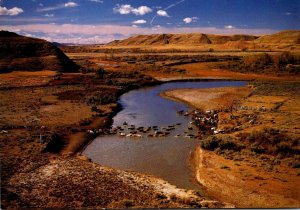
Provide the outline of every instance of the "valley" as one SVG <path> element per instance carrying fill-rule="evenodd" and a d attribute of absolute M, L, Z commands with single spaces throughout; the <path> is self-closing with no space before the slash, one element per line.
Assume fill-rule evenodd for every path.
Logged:
<path fill-rule="evenodd" d="M 181 208 L 198 208 L 202 207 L 219 208 L 225 207 L 254 208 L 282 208 L 299 207 L 299 139 L 299 87 L 300 83 L 299 70 L 299 31 L 285 31 L 274 34 L 262 36 L 244 35 L 228 36 L 197 34 L 171 35 L 141 35 L 104 45 L 54 46 L 48 42 L 5 32 L 0 33 L 1 70 L 0 79 L 0 92 L 1 200 L 1 205 L 6 208 Z M 156 94 L 180 104 L 184 103 L 189 114 L 196 110 L 200 113 L 213 110 L 217 113 L 218 121 L 215 134 L 201 134 L 201 128 L 194 120 L 193 129 L 200 132 L 197 137 L 180 141 L 192 141 L 190 168 L 186 167 L 193 176 L 197 189 L 186 189 L 182 186 L 178 187 L 153 174 L 118 169 L 101 163 L 101 158 L 96 162 L 83 152 L 94 143 L 96 138 L 111 138 L 111 130 L 115 117 L 125 109 L 120 103 L 120 98 L 131 91 L 177 82 L 192 81 L 198 83 L 243 81 L 248 84 L 238 87 L 210 87 L 192 88 L 181 86 L 162 91 Z M 167 138 L 171 143 L 174 138 L 173 134 Z M 12 46 L 6 43 L 17 43 Z"/>

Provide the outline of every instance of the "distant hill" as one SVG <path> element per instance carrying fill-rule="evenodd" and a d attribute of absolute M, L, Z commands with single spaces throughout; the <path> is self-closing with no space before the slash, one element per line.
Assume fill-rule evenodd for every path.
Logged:
<path fill-rule="evenodd" d="M 291 45 L 300 44 L 300 33 L 299 29 L 298 31 L 294 30 L 296 31 L 283 31 L 273 34 L 269 35 L 265 35 L 258 38 L 254 43 L 258 44 L 275 45 Z"/>
<path fill-rule="evenodd" d="M 0 31 L 0 73 L 18 70 L 26 71 L 30 71 L 51 70 L 65 72 L 75 72 L 79 70 L 79 66 L 77 65 L 71 60 L 58 48 L 51 43 L 41 39 L 25 37 L 12 32 L 4 31 Z"/>
<path fill-rule="evenodd" d="M 258 38 L 258 36 L 248 35 L 234 35 L 230 36 L 220 35 L 215 35 L 199 33 L 192 33 L 188 34 L 165 34 L 143 35 L 139 35 L 131 37 L 127 39 L 122 40 L 114 41 L 107 45 L 120 45 L 124 46 L 129 45 L 164 45 L 168 44 L 177 45 L 192 45 L 215 44 L 223 44 L 230 41 L 252 41 Z"/>
<path fill-rule="evenodd" d="M 111 42 L 106 45 L 111 46 L 156 46 L 160 45 L 165 46 L 171 45 L 182 46 L 202 46 L 211 47 L 218 50 L 227 49 L 260 49 L 287 50 L 300 49 L 300 31 L 293 30 L 289 31 L 282 31 L 274 34 L 257 36 L 253 35 L 218 35 L 198 33 L 182 34 L 163 34 L 143 35 L 139 35 L 135 36 L 122 40 L 118 40 Z"/>

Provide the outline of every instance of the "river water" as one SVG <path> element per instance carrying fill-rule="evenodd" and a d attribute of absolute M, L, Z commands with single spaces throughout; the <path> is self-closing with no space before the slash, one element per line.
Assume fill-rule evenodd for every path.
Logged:
<path fill-rule="evenodd" d="M 197 143 L 200 143 L 195 139 L 190 139 L 185 137 L 186 134 L 193 134 L 195 131 L 188 129 L 191 120 L 189 116 L 178 115 L 176 111 L 183 110 L 190 110 L 187 105 L 166 99 L 159 96 L 159 93 L 166 90 L 182 88 L 206 88 L 232 86 L 243 86 L 247 82 L 235 81 L 222 81 L 206 82 L 202 81 L 200 82 L 177 82 L 165 83 L 161 85 L 131 91 L 122 95 L 119 101 L 123 108 L 113 119 L 114 120 L 113 127 L 121 126 L 125 130 L 120 132 L 128 134 L 131 131 L 127 129 L 131 125 L 138 127 L 158 126 L 158 129 L 171 127 L 174 126 L 175 130 L 171 130 L 169 135 L 162 137 L 148 137 L 148 133 L 154 133 L 153 129 L 147 133 L 140 133 L 142 138 L 123 137 L 116 135 L 110 135 L 98 137 L 89 144 L 83 153 L 97 163 L 102 165 L 124 170 L 140 172 L 157 176 L 181 188 L 190 189 L 198 189 L 198 185 L 193 182 L 193 175 L 189 167 L 189 158 Z M 123 126 L 124 121 L 128 122 L 128 126 Z M 179 134 L 181 137 L 174 137 Z"/>

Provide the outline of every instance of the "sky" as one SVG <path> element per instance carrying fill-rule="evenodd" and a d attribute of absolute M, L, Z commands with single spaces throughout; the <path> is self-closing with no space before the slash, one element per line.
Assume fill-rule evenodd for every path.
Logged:
<path fill-rule="evenodd" d="M 6 30 L 15 32 L 22 35 L 30 36 L 45 39 L 52 42 L 86 44 L 92 44 L 105 43 L 117 39 L 122 39 L 139 34 L 176 33 L 200 33 L 223 34 L 266 34 L 275 33 L 282 30 L 300 30 L 300 0 L 0 0 L 0 30 Z"/>

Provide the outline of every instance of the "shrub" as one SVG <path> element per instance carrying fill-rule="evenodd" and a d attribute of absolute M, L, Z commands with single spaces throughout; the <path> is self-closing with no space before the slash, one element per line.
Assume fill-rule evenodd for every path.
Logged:
<path fill-rule="evenodd" d="M 155 193 L 154 196 L 154 198 L 162 199 L 166 199 L 167 197 L 167 196 L 161 193 Z"/>
<path fill-rule="evenodd" d="M 266 150 L 261 146 L 256 144 L 252 144 L 251 147 L 251 151 L 255 152 L 257 154 L 261 154 L 265 153 Z"/>
<path fill-rule="evenodd" d="M 112 79 L 110 79 L 106 81 L 106 84 L 109 85 L 113 85 L 114 84 Z"/>
<path fill-rule="evenodd" d="M 258 154 L 263 154 L 276 155 L 281 154 L 282 158 L 290 156 L 290 155 L 299 153 L 299 149 L 297 149 L 299 142 L 299 140 L 280 132 L 281 131 L 271 128 L 265 128 L 265 129 L 258 131 L 253 131 L 252 133 L 248 134 L 244 133 L 239 135 L 240 141 L 248 142 L 251 143 L 250 150 Z"/>
<path fill-rule="evenodd" d="M 284 66 L 288 64 L 294 64 L 296 60 L 294 56 L 289 52 L 284 52 L 280 54 L 279 57 L 279 61 L 281 66 Z"/>
<path fill-rule="evenodd" d="M 228 150 L 239 151 L 244 148 L 244 147 L 236 143 L 234 139 L 232 137 L 228 136 L 216 137 L 218 136 L 212 136 L 214 137 L 209 137 L 201 142 L 200 146 L 204 149 L 213 151 L 217 149 L 220 150 Z"/>
<path fill-rule="evenodd" d="M 271 56 L 269 54 L 265 53 L 258 55 L 247 56 L 243 58 L 242 62 L 247 66 L 254 66 L 252 67 L 258 66 L 262 66 L 271 64 L 273 62 Z"/>
<path fill-rule="evenodd" d="M 213 151 L 214 150 L 217 148 L 218 148 L 220 140 L 215 137 L 211 137 L 213 138 L 208 138 L 202 141 L 201 142 L 200 146 L 204 149 Z"/>
<path fill-rule="evenodd" d="M 58 153 L 63 147 L 64 143 L 63 140 L 59 134 L 55 133 L 54 134 L 53 133 L 49 142 L 48 142 L 46 146 L 43 150 L 42 152 Z"/>
<path fill-rule="evenodd" d="M 225 64 L 221 64 L 219 68 L 224 68 L 236 71 L 243 72 L 253 72 L 262 73 L 271 72 L 276 73 L 283 72 L 296 74 L 300 73 L 300 61 L 299 57 L 289 52 L 282 52 L 284 53 L 273 55 L 271 55 L 266 53 L 255 55 L 246 56 L 241 59 L 241 61 L 229 61 Z"/>
<path fill-rule="evenodd" d="M 126 207 L 126 208 L 134 206 L 134 201 L 133 200 L 125 199 L 120 202 Z"/>
<path fill-rule="evenodd" d="M 92 106 L 91 109 L 91 111 L 95 112 L 99 111 L 98 110 L 97 106 Z"/>
<path fill-rule="evenodd" d="M 289 154 L 294 152 L 294 151 L 289 143 L 285 142 L 281 142 L 277 145 L 276 146 L 276 153 L 282 153 Z"/>
<path fill-rule="evenodd" d="M 101 79 L 103 79 L 106 72 L 103 68 L 100 68 L 96 70 L 96 78 Z"/>
<path fill-rule="evenodd" d="M 219 142 L 219 146 L 221 150 L 230 150 L 239 151 L 243 148 L 235 143 L 236 142 L 226 140 L 225 141 L 221 141 Z"/>

